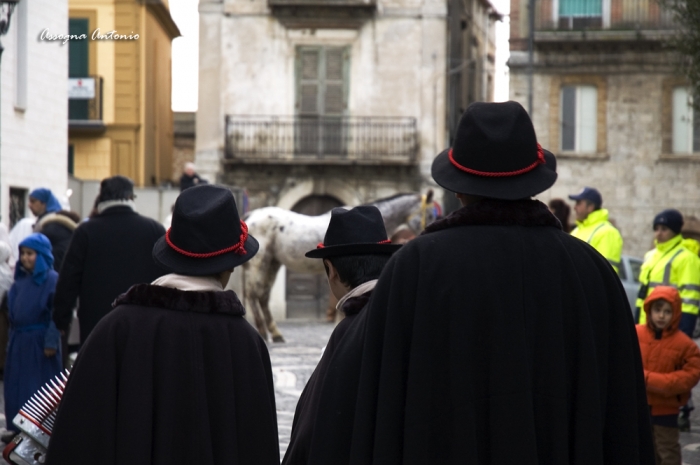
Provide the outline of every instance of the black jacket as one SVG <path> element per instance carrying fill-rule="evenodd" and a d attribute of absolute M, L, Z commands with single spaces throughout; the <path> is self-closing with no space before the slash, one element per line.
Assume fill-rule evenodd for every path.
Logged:
<path fill-rule="evenodd" d="M 207 184 L 207 181 L 203 179 L 197 174 L 193 174 L 193 176 L 189 176 L 183 173 L 180 179 L 180 190 L 181 192 L 188 188 L 193 187 L 200 184 Z"/>
<path fill-rule="evenodd" d="M 607 261 L 589 245 L 565 233 L 544 204 L 533 200 L 511 201 L 486 200 L 462 209 L 428 227 L 425 234 L 407 244 L 391 258 L 377 284 L 368 308 L 355 320 L 362 330 L 344 336 L 326 375 L 310 450 L 310 464 L 495 464 L 516 463 L 520 465 L 573 464 L 653 465 L 655 460 L 639 347 L 629 305 L 618 277 Z"/>
<path fill-rule="evenodd" d="M 73 233 L 78 225 L 70 218 L 58 212 L 59 213 L 47 213 L 38 218 L 34 227 L 34 231 L 42 233 L 48 238 L 51 243 L 54 260 L 53 266 L 55 271 L 59 272 L 65 255 L 70 243 Z"/>
<path fill-rule="evenodd" d="M 186 291 L 151 285 L 136 285 L 117 300 L 115 309 L 100 321 L 81 350 L 71 373 L 58 413 L 48 451 L 48 465 L 101 465 L 223 465 L 280 465 L 273 380 L 268 352 L 264 341 L 243 317 L 245 310 L 233 291 Z"/>
<path fill-rule="evenodd" d="M 328 372 L 333 363 L 333 355 L 347 333 L 354 333 L 359 329 L 355 323 L 357 317 L 366 307 L 371 295 L 371 291 L 349 299 L 344 304 L 342 310 L 345 314 L 345 318 L 337 325 L 330 337 L 322 357 L 304 389 L 297 404 L 294 416 L 290 440 L 282 465 L 303 465 L 309 462 L 309 449 L 313 436 L 324 383 Z"/>
<path fill-rule="evenodd" d="M 60 273 L 54 301 L 54 321 L 59 329 L 67 330 L 72 317 L 72 311 L 78 297 L 79 303 L 78 315 L 80 324 L 81 342 L 84 342 L 98 321 L 108 313 L 115 298 L 137 283 L 149 283 L 166 273 L 156 265 L 152 257 L 152 249 L 156 241 L 166 233 L 163 226 L 153 220 L 140 215 L 127 206 L 116 206 L 107 209 L 95 217 L 83 223 L 75 230 Z"/>

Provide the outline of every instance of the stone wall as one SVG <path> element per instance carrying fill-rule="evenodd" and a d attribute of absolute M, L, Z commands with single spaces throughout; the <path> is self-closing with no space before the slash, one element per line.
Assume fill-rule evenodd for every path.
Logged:
<path fill-rule="evenodd" d="M 552 52 L 537 52 L 537 66 L 534 80 L 533 119 L 539 142 L 558 156 L 558 181 L 551 189 L 539 196 L 544 201 L 557 197 L 566 199 L 568 194 L 576 193 L 585 185 L 599 188 L 612 219 L 621 231 L 624 241 L 623 253 L 640 257 L 653 246 L 652 220 L 655 214 L 666 208 L 676 208 L 686 215 L 700 216 L 700 155 L 681 156 L 669 154 L 668 142 L 670 138 L 671 88 L 669 82 L 678 81 L 671 55 L 664 52 L 622 51 L 606 52 L 602 49 L 596 53 L 562 56 Z M 560 153 L 558 142 L 559 106 L 553 95 L 558 94 L 562 82 L 573 76 L 581 82 L 598 82 L 598 92 L 605 91 L 604 113 L 599 116 L 598 130 L 599 152 L 588 156 Z M 524 57 L 516 52 L 511 57 L 510 98 L 527 105 L 527 77 L 524 66 Z"/>

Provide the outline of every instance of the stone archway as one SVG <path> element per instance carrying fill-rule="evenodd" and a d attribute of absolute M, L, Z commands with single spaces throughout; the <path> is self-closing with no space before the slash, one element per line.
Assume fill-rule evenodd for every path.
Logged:
<path fill-rule="evenodd" d="M 317 274 L 301 273 L 286 270 L 286 314 L 287 318 L 324 319 L 329 300 L 329 291 L 327 281 L 324 275 Z M 332 195 L 309 195 L 297 201 L 290 210 L 307 215 L 317 215 L 325 213 L 335 207 L 342 206 L 342 202 Z"/>

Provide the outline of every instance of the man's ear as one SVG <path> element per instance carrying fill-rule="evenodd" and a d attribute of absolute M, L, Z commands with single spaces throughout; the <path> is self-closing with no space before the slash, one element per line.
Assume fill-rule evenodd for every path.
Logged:
<path fill-rule="evenodd" d="M 335 279 L 338 276 L 337 271 L 333 265 L 330 261 L 331 260 L 323 259 L 324 267 L 325 267 L 327 276 L 329 280 Z"/>

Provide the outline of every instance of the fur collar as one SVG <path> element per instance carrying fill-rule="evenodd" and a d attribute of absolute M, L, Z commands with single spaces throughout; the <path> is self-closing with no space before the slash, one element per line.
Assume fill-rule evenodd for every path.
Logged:
<path fill-rule="evenodd" d="M 438 220 L 427 226 L 422 235 L 458 226 L 484 225 L 507 226 L 549 226 L 562 229 L 560 221 L 549 211 L 547 206 L 540 201 L 529 199 L 510 201 L 494 199 L 484 199 L 474 204 L 468 205 L 459 209 L 442 219 Z"/>
<path fill-rule="evenodd" d="M 241 316 L 245 315 L 245 310 L 234 291 L 184 291 L 177 289 L 147 284 L 138 284 L 133 286 L 125 293 L 119 296 L 111 306 L 115 307 L 121 305 L 133 305 L 169 309 L 177 311 L 187 311 L 199 313 L 227 314 L 233 316 Z"/>
<path fill-rule="evenodd" d="M 343 305 L 342 310 L 346 315 L 353 315 L 358 313 L 366 306 L 370 299 L 371 295 L 373 291 L 372 290 L 354 297 L 352 297 L 345 301 Z"/>
<path fill-rule="evenodd" d="M 57 223 L 67 228 L 71 231 L 73 231 L 77 228 L 77 224 L 73 220 L 66 216 L 58 213 L 48 213 L 40 218 L 35 224 L 34 229 L 35 232 L 40 232 L 46 224 L 51 223 Z"/>

